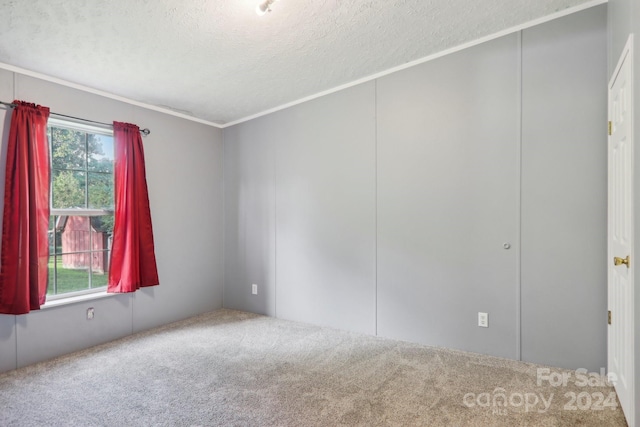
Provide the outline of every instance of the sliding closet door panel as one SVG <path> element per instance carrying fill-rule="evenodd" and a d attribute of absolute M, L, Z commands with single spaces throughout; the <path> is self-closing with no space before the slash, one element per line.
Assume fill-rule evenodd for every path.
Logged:
<path fill-rule="evenodd" d="M 517 357 L 517 295 L 519 157 L 519 69 L 518 36 L 514 34 L 381 78 L 377 87 L 378 140 L 377 145 L 378 315 L 378 334 L 382 336 L 512 358 Z M 478 327 L 478 312 L 489 313 L 489 328 Z"/>

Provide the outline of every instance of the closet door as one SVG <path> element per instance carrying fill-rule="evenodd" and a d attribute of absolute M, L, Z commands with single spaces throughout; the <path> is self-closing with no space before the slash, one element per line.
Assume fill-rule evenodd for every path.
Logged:
<path fill-rule="evenodd" d="M 519 213 L 519 35 L 512 34 L 379 79 L 377 89 L 377 159 L 378 335 L 512 358 L 517 358 Z M 478 312 L 488 313 L 488 328 L 478 326 Z"/>

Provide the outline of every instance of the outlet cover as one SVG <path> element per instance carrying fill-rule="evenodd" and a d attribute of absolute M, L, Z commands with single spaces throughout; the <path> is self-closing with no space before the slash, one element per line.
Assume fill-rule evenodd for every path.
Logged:
<path fill-rule="evenodd" d="M 487 328 L 489 326 L 488 323 L 488 313 L 480 312 L 478 312 L 478 326 Z"/>
<path fill-rule="evenodd" d="M 257 295 L 258 293 L 258 285 L 256 284 L 252 284 L 252 293 L 253 295 Z"/>

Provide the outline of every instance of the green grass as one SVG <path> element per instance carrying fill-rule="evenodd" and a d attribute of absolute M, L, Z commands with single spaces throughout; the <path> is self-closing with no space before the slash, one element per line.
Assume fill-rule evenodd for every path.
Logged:
<path fill-rule="evenodd" d="M 53 295 L 85 290 L 89 289 L 89 274 L 87 269 L 66 269 L 63 266 L 61 257 L 57 259 L 57 292 L 54 292 L 54 277 L 55 273 L 53 261 L 53 258 L 50 258 L 49 267 L 49 283 L 47 293 L 49 295 Z M 94 272 L 92 278 L 92 288 L 107 286 L 108 274 L 98 274 Z"/>

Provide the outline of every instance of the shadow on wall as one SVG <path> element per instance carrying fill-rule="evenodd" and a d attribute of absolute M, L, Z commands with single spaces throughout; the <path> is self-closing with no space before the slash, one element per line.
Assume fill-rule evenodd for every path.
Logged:
<path fill-rule="evenodd" d="M 15 323 L 13 322 L 0 322 L 0 342 L 2 342 L 6 341 L 13 335 L 15 327 Z M 0 316 L 9 316 L 7 315 L 1 315 L 0 313 Z"/>

